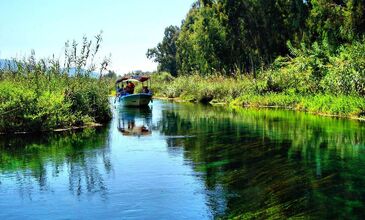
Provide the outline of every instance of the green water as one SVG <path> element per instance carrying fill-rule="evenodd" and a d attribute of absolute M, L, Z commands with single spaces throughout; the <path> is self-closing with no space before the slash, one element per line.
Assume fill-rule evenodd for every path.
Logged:
<path fill-rule="evenodd" d="M 280 219 L 294 217 L 320 219 L 365 219 L 365 123 L 354 121 L 321 117 L 288 111 L 270 110 L 227 110 L 223 108 L 190 104 L 180 104 L 154 100 L 153 106 L 146 109 L 114 109 L 114 119 L 106 128 L 90 129 L 74 133 L 62 133 L 39 136 L 24 136 L 0 137 L 0 219 L 187 219 L 239 218 L 246 219 Z"/>

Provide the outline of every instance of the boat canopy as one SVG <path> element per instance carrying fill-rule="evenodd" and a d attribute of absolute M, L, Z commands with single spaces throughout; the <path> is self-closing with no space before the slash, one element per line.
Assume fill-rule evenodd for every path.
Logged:
<path fill-rule="evenodd" d="M 139 82 L 144 82 L 148 80 L 149 80 L 150 77 L 146 76 L 125 76 L 121 78 L 116 80 L 116 84 L 120 83 L 121 82 L 129 81 L 130 79 L 130 81 Z"/>

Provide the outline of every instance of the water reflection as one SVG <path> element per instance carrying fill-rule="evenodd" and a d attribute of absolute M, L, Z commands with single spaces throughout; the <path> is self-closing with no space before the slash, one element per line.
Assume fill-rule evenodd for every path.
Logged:
<path fill-rule="evenodd" d="M 57 182 L 66 178 L 68 179 L 68 185 L 67 190 L 72 194 L 76 196 L 80 196 L 87 193 L 96 193 L 106 199 L 108 190 L 104 179 L 104 175 L 108 175 L 112 170 L 112 166 L 108 144 L 108 134 L 106 129 L 92 130 L 94 129 L 87 129 L 81 132 L 65 134 L 55 134 L 47 136 L 40 136 L 36 137 L 26 135 L 10 137 L 1 137 L 0 142 L 0 186 L 7 187 L 9 184 L 17 186 L 17 190 L 21 198 L 32 200 L 34 194 L 41 192 L 53 192 L 54 188 L 57 187 Z"/>
<path fill-rule="evenodd" d="M 229 110 L 213 107 L 182 104 L 184 108 L 164 110 L 161 125 L 161 132 L 168 136 L 174 135 L 181 136 L 191 135 L 195 138 L 175 139 L 168 139 L 168 146 L 173 147 L 179 146 L 184 148 L 184 156 L 186 160 L 191 161 L 195 171 L 202 173 L 207 191 L 206 195 L 212 211 L 216 217 L 267 218 L 312 217 L 329 219 L 334 218 L 365 218 L 363 210 L 365 206 L 365 191 L 363 187 L 365 183 L 365 126 L 362 122 L 319 117 L 305 114 L 286 111 L 260 110 Z"/>
<path fill-rule="evenodd" d="M 128 107 L 118 109 L 118 129 L 123 135 L 128 136 L 147 136 L 152 134 L 152 109 L 148 106 L 141 108 L 126 108 Z"/>
<path fill-rule="evenodd" d="M 231 109 L 190 104 L 179 104 L 155 101 L 153 109 L 117 109 L 110 128 L 66 134 L 57 134 L 46 137 L 0 137 L 0 219 L 17 218 L 31 214 L 37 218 L 53 211 L 49 218 L 124 218 L 151 219 L 207 219 L 216 218 L 267 219 L 306 218 L 325 219 L 352 218 L 364 219 L 365 186 L 365 125 L 361 122 L 320 117 L 287 111 Z M 10 209 L 21 206 L 21 210 Z"/>

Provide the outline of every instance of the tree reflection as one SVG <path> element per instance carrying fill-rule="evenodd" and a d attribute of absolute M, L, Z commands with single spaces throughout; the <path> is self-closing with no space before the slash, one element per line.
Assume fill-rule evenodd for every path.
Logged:
<path fill-rule="evenodd" d="M 109 174 L 112 170 L 112 165 L 110 160 L 107 129 L 85 129 L 84 131 L 64 134 L 55 134 L 48 136 L 33 137 L 24 135 L 15 137 L 0 138 L 0 175 L 14 176 L 14 180 L 16 184 L 21 197 L 32 199 L 32 193 L 38 191 L 52 191 L 52 185 L 56 179 L 61 179 L 68 178 L 70 192 L 77 196 L 87 193 L 98 193 L 101 197 L 106 198 L 108 190 L 104 180 L 105 176 Z"/>
<path fill-rule="evenodd" d="M 267 218 L 311 217 L 330 218 L 351 216 L 361 218 L 365 218 L 364 213 L 360 211 L 364 206 L 365 191 L 362 186 L 365 182 L 365 156 L 361 153 L 365 146 L 365 126 L 360 122 L 319 117 L 305 114 L 286 111 L 262 110 L 225 110 L 221 108 L 185 104 L 182 108 L 165 110 L 160 125 L 161 132 L 166 135 L 169 147 L 184 146 L 184 158 L 191 161 L 196 172 L 202 173 L 207 190 L 207 197 L 213 213 L 216 217 Z M 190 136 L 190 138 L 169 138 L 175 136 Z"/>

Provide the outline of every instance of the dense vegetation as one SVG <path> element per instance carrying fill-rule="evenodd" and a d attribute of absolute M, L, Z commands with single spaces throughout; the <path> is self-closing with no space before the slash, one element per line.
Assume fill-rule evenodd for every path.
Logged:
<path fill-rule="evenodd" d="M 178 78 L 170 80 L 168 85 L 164 85 L 160 95 L 171 97 L 178 97 L 192 100 L 225 102 L 234 100 L 236 105 L 277 106 L 301 109 L 321 113 L 360 117 L 364 114 L 365 80 L 365 0 L 312 0 L 308 1 L 296 0 L 275 0 L 271 1 L 257 0 L 234 1 L 228 0 L 205 1 L 195 2 L 180 27 L 171 26 L 166 29 L 163 41 L 147 52 L 147 56 L 159 63 L 159 70 L 168 72 Z M 159 75 L 160 79 L 167 77 Z"/>
<path fill-rule="evenodd" d="M 60 61 L 53 58 L 36 60 L 34 50 L 28 59 L 8 61 L 7 68 L 0 69 L 0 133 L 19 132 L 35 132 L 52 130 L 58 128 L 69 128 L 73 126 L 81 126 L 97 122 L 100 123 L 108 121 L 111 117 L 108 97 L 109 91 L 107 78 L 93 76 L 96 67 L 93 63 L 94 58 L 99 49 L 101 40 L 101 35 L 96 35 L 96 44 L 84 37 L 83 42 L 80 49 L 75 40 L 70 46 L 70 42 L 66 42 L 65 57 L 64 67 L 61 67 Z M 101 65 L 100 71 L 100 75 L 108 64 L 108 59 L 104 59 Z"/>

